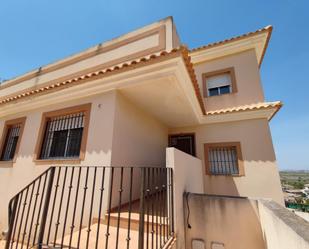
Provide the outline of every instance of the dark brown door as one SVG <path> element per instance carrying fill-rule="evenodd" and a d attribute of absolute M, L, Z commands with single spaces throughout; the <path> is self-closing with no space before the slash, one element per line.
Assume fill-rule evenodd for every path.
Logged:
<path fill-rule="evenodd" d="M 178 135 L 170 135 L 169 138 L 169 147 L 174 147 L 180 150 L 193 156 L 196 156 L 195 149 L 195 138 L 194 134 L 180 134 Z"/>

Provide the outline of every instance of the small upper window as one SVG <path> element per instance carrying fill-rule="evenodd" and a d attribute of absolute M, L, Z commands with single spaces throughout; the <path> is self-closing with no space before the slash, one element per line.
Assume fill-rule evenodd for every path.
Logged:
<path fill-rule="evenodd" d="M 241 154 L 240 143 L 216 143 L 214 144 L 205 144 L 205 156 L 206 172 L 211 175 L 243 175 L 242 156 Z"/>
<path fill-rule="evenodd" d="M 222 95 L 223 94 L 231 93 L 231 77 L 229 73 L 226 73 L 222 74 L 214 76 L 206 77 L 207 86 L 208 92 L 208 96 Z"/>
<path fill-rule="evenodd" d="M 5 126 L 4 137 L 2 138 L 4 138 L 1 150 L 1 156 L 0 160 L 3 161 L 12 161 L 14 158 L 18 148 L 19 143 L 25 120 L 25 118 L 21 118 L 16 120 L 8 121 Z"/>
<path fill-rule="evenodd" d="M 236 92 L 235 76 L 233 67 L 229 69 L 226 69 L 214 72 L 204 74 L 203 76 L 204 82 L 204 96 L 207 97 L 220 95 L 227 94 L 234 92 Z"/>

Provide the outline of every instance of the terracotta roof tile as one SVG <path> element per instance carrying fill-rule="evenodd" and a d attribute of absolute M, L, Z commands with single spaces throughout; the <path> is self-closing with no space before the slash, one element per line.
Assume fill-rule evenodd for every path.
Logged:
<path fill-rule="evenodd" d="M 203 100 L 199 88 L 189 53 L 188 49 L 183 46 L 178 47 L 180 48 L 175 48 L 170 51 L 163 51 L 159 54 L 154 54 L 144 57 L 135 60 L 111 67 L 76 77 L 71 79 L 41 87 L 38 89 L 29 89 L 22 93 L 11 96 L 4 97 L 3 99 L 0 99 L 0 105 L 4 104 L 33 95 L 39 93 L 43 92 L 47 92 L 63 86 L 67 86 L 71 85 L 75 83 L 81 83 L 91 78 L 94 80 L 97 78 L 102 77 L 115 72 L 116 71 L 120 72 L 128 68 L 134 68 L 138 66 L 143 65 L 148 63 L 159 59 L 163 57 L 167 58 L 176 54 L 181 55 L 184 60 L 186 67 L 191 79 L 197 97 L 203 114 L 206 113 Z"/>
<path fill-rule="evenodd" d="M 202 50 L 207 49 L 218 46 L 223 45 L 227 43 L 232 42 L 246 38 L 261 33 L 268 32 L 268 34 L 265 45 L 263 49 L 261 57 L 259 62 L 259 66 L 261 66 L 262 62 L 266 52 L 273 28 L 271 25 L 269 25 L 265 27 L 257 30 L 253 32 L 249 32 L 245 34 L 238 36 L 233 37 L 222 41 L 212 43 L 199 47 L 195 48 L 190 50 L 190 53 L 193 53 Z"/>
<path fill-rule="evenodd" d="M 106 76 L 115 72 L 120 72 L 127 69 L 136 67 L 142 65 L 146 65 L 146 64 L 159 59 L 163 57 L 169 58 L 175 55 L 181 55 L 183 59 L 195 91 L 196 96 L 203 114 L 208 115 L 224 114 L 245 111 L 264 109 L 272 108 L 276 107 L 278 111 L 282 105 L 281 101 L 275 102 L 266 102 L 249 105 L 245 105 L 236 107 L 217 110 L 211 111 L 206 112 L 202 95 L 201 94 L 191 59 L 189 55 L 189 51 L 186 47 L 182 46 L 181 47 L 174 49 L 170 51 L 163 51 L 159 54 L 154 54 L 138 59 L 108 68 L 103 69 L 67 80 L 60 82 L 55 83 L 35 89 L 26 90 L 25 92 L 10 96 L 0 99 L 0 105 L 4 104 L 44 92 L 48 93 L 48 92 L 58 88 L 70 86 L 76 83 L 81 83 L 86 82 L 90 79 L 96 80 L 98 78 Z"/>
<path fill-rule="evenodd" d="M 283 105 L 281 101 L 277 101 L 275 102 L 264 102 L 253 104 L 248 105 L 244 105 L 236 107 L 222 109 L 210 111 L 208 111 L 207 110 L 206 115 L 208 115 L 225 114 L 237 112 L 250 111 L 265 109 L 276 108 L 278 109 L 275 111 L 278 111 L 282 106 Z M 273 116 L 275 113 L 272 115 Z"/>
<path fill-rule="evenodd" d="M 256 34 L 265 32 L 272 31 L 273 27 L 270 25 L 252 32 L 248 32 L 248 33 L 237 36 L 231 38 L 216 42 L 212 43 L 206 45 L 191 49 L 190 52 L 194 52 L 205 49 L 213 47 L 220 45 L 222 45 L 226 43 L 238 40 L 249 37 Z"/>

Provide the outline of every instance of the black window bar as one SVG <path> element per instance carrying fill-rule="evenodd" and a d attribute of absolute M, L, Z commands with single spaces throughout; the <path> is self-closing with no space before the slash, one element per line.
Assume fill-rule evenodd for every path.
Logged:
<path fill-rule="evenodd" d="M 13 159 L 14 157 L 20 133 L 21 124 L 16 124 L 9 127 L 6 136 L 5 141 L 1 155 L 1 161 L 9 161 Z"/>
<path fill-rule="evenodd" d="M 83 112 L 73 114 L 65 115 L 52 118 L 49 119 L 46 123 L 45 133 L 40 155 L 40 159 L 59 158 L 70 158 L 79 157 L 83 131 L 84 125 L 85 113 Z"/>
<path fill-rule="evenodd" d="M 237 175 L 239 172 L 238 165 L 238 161 L 237 150 L 236 146 L 232 146 L 228 147 L 222 147 L 210 148 L 209 151 L 209 162 L 210 170 L 211 174 L 216 175 Z"/>

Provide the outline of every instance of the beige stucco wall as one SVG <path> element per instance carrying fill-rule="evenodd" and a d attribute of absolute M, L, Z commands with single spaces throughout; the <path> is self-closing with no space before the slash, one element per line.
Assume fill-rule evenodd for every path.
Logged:
<path fill-rule="evenodd" d="M 196 143 L 196 149 L 197 157 L 201 159 L 203 163 L 205 193 L 213 194 L 237 196 L 258 197 L 270 198 L 283 205 L 283 196 L 280 183 L 279 175 L 268 123 L 267 119 L 257 119 L 253 120 L 249 120 L 200 126 L 170 129 L 170 133 L 174 134 L 181 133 L 195 133 Z M 204 143 L 215 143 L 218 142 L 240 142 L 244 163 L 245 176 L 240 177 L 222 176 L 208 176 L 205 174 L 204 153 Z"/>
<path fill-rule="evenodd" d="M 212 244 L 215 243 L 225 245 L 221 248 L 230 249 L 266 249 L 260 224 L 258 206 L 257 202 L 253 200 L 238 198 L 229 198 L 192 194 L 184 201 L 185 217 L 185 226 L 186 238 L 185 249 L 192 249 L 192 240 L 202 240 L 205 244 L 205 249 L 213 249 Z M 190 210 L 190 214 L 188 217 L 188 205 Z M 187 227 L 189 222 L 191 229 Z"/>
<path fill-rule="evenodd" d="M 262 102 L 264 101 L 264 97 L 260 77 L 258 64 L 256 56 L 254 50 L 249 50 L 244 52 L 224 57 L 198 64 L 194 66 L 195 71 L 201 91 L 203 91 L 202 80 L 202 74 L 232 67 L 234 67 L 235 71 L 236 78 L 237 92 L 235 93 L 218 96 L 214 96 L 206 98 L 204 98 L 205 102 L 205 107 L 207 111 L 214 110 L 255 103 Z"/>
<path fill-rule="evenodd" d="M 113 137 L 112 160 L 112 165 L 125 166 L 139 166 L 143 167 L 148 166 L 156 166 L 161 167 L 165 166 L 165 149 L 168 143 L 168 128 L 153 117 L 142 110 L 132 103 L 125 97 L 121 93 L 117 93 L 116 98 L 115 117 Z"/>
<path fill-rule="evenodd" d="M 275 202 L 270 200 L 264 199 L 234 198 L 221 196 L 213 196 L 202 194 L 190 194 L 184 202 L 185 218 L 185 227 L 186 249 L 192 249 L 192 240 L 198 240 L 203 242 L 206 249 L 220 248 L 231 249 L 293 249 L 305 249 L 309 248 L 309 223 L 299 217 L 287 209 Z"/>
<path fill-rule="evenodd" d="M 166 153 L 166 166 L 173 169 L 174 191 L 174 208 L 175 232 L 177 235 L 177 249 L 185 249 L 185 238 L 184 234 L 185 228 L 184 220 L 183 197 L 184 192 L 203 193 L 203 177 L 202 164 L 201 160 L 181 151 L 174 148 L 167 148 Z"/>
<path fill-rule="evenodd" d="M 277 205 L 277 204 L 267 200 L 262 200 L 258 202 L 260 219 L 266 245 L 268 249 L 305 249 L 309 249 L 309 223 L 290 211 Z"/>
<path fill-rule="evenodd" d="M 295 211 L 293 210 L 295 214 L 302 218 L 308 222 L 309 222 L 309 213 L 300 211 Z"/>
<path fill-rule="evenodd" d="M 119 93 L 112 91 L 107 93 L 88 98 L 35 110 L 24 114 L 27 118 L 16 163 L 11 168 L 4 168 L 5 165 L 0 166 L 0 196 L 2 201 L 0 203 L 0 232 L 7 228 L 7 211 L 9 199 L 53 163 L 44 164 L 40 164 L 33 162 L 33 153 L 37 140 L 42 114 L 45 112 L 88 103 L 92 104 L 90 116 L 90 120 L 86 150 L 85 160 L 80 163 L 74 165 L 97 166 L 137 166 L 144 167 L 148 166 L 165 167 L 165 151 L 168 141 L 168 128 L 158 121 L 143 111 L 138 108 Z M 118 205 L 119 188 L 120 172 L 120 168 L 115 169 L 113 192 L 112 207 Z M 105 190 L 102 213 L 104 214 L 108 204 L 110 176 L 112 170 L 106 170 L 105 177 Z M 122 204 L 128 202 L 129 190 L 129 170 L 125 170 L 123 181 L 124 190 L 122 194 Z M 133 199 L 138 199 L 140 191 L 140 172 L 134 169 Z M 4 121 L 17 117 L 7 117 L 1 121 L 0 128 L 2 133 Z M 89 179 L 93 179 L 93 169 L 90 173 Z M 80 182 L 85 182 L 84 175 L 83 175 Z M 98 206 L 96 197 L 94 207 Z M 97 186 L 99 189 L 99 180 L 97 179 Z M 85 209 L 90 208 L 86 204 Z M 87 204 L 91 203 L 89 198 Z M 65 199 L 62 203 L 66 203 Z M 94 214 L 95 219 L 97 214 Z"/>
<path fill-rule="evenodd" d="M 85 160 L 81 161 L 80 165 L 102 165 L 107 166 L 111 165 L 111 154 L 114 116 L 115 110 L 115 92 L 109 92 L 97 96 L 52 106 L 47 108 L 34 110 L 28 113 L 22 114 L 27 117 L 24 130 L 21 141 L 16 163 L 11 167 L 6 168 L 4 164 L 0 164 L 0 195 L 1 199 L 0 206 L 0 232 L 7 227 L 7 213 L 8 203 L 10 198 L 34 179 L 38 175 L 52 165 L 52 162 L 44 165 L 33 162 L 34 149 L 37 141 L 42 114 L 44 112 L 70 107 L 87 103 L 92 103 L 87 145 L 86 148 Z M 5 120 L 17 118 L 18 117 L 6 117 L 0 121 L 0 133 L 2 133 Z"/>
<path fill-rule="evenodd" d="M 168 142 L 168 128 L 160 122 L 142 110 L 132 103 L 125 97 L 121 93 L 117 93 L 116 97 L 115 114 L 112 148 L 112 153 L 111 164 L 115 166 L 154 167 L 165 167 L 165 152 Z M 122 203 L 128 202 L 130 181 L 129 172 L 128 170 L 124 171 L 123 184 L 124 187 L 122 199 Z M 140 194 L 140 171 L 134 169 L 133 200 L 138 199 Z M 119 189 L 120 172 L 119 170 L 115 171 L 114 184 L 114 189 Z M 116 190 L 114 193 L 112 202 L 114 206 L 118 205 L 118 193 Z"/>

